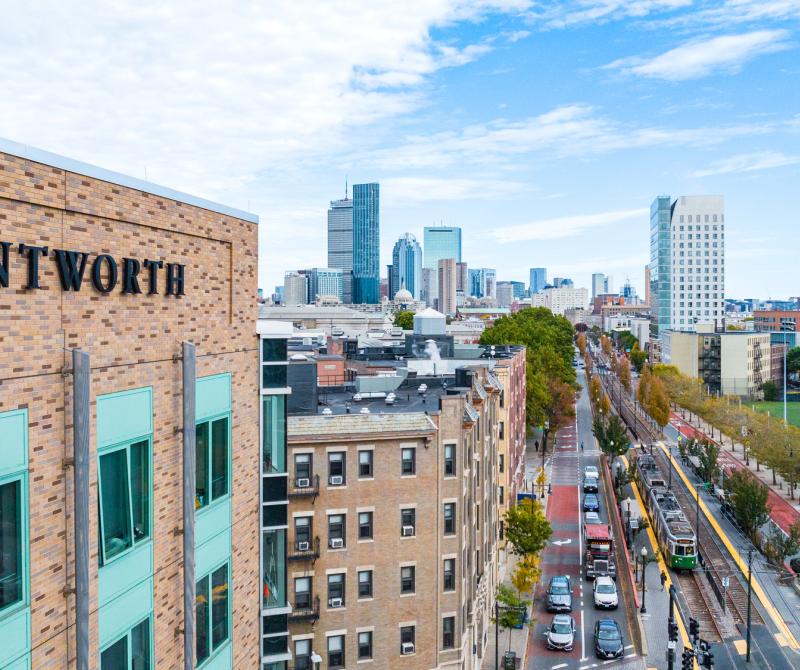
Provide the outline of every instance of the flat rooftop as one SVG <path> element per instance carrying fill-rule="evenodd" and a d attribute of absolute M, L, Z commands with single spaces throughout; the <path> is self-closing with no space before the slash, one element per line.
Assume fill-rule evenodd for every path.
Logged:
<path fill-rule="evenodd" d="M 330 408 L 334 415 L 347 414 L 349 409 L 349 414 L 359 414 L 362 408 L 368 408 L 371 414 L 393 414 L 439 412 L 439 398 L 447 394 L 447 390 L 441 385 L 443 381 L 447 382 L 449 388 L 453 388 L 455 384 L 454 377 L 441 377 L 436 381 L 424 380 L 428 385 L 428 389 L 424 394 L 420 394 L 416 385 L 417 380 L 412 380 L 413 386 L 403 385 L 395 391 L 396 400 L 393 405 L 386 404 L 384 397 L 364 397 L 359 401 L 353 401 L 354 393 L 345 391 L 328 391 L 323 387 L 319 387 L 318 391 L 320 404 L 317 413 L 321 414 L 326 407 Z"/>

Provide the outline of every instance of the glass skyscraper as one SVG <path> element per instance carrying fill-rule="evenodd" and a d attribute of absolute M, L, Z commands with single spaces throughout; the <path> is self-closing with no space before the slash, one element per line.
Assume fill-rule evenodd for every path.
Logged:
<path fill-rule="evenodd" d="M 437 226 L 439 227 L 424 227 L 424 267 L 438 270 L 438 261 L 442 259 L 454 259 L 456 263 L 461 263 L 462 256 L 461 228 L 453 227 Z"/>
<path fill-rule="evenodd" d="M 670 232 L 671 212 L 671 196 L 658 196 L 651 205 L 650 218 L 650 267 L 651 324 L 655 335 L 659 335 L 662 331 L 671 328 L 671 310 L 670 297 L 671 275 L 671 236 Z"/>
<path fill-rule="evenodd" d="M 380 299 L 379 212 L 379 183 L 368 183 L 366 184 L 355 184 L 353 188 L 353 237 L 352 241 L 353 257 L 353 303 L 377 304 Z"/>
<path fill-rule="evenodd" d="M 531 294 L 534 294 L 544 289 L 547 282 L 547 277 L 546 268 L 538 268 L 530 268 L 530 280 L 529 289 Z"/>
<path fill-rule="evenodd" d="M 338 268 L 342 270 L 342 293 L 341 298 L 343 303 L 352 303 L 353 240 L 353 200 L 346 195 L 345 199 L 331 201 L 328 213 L 328 268 Z"/>
<path fill-rule="evenodd" d="M 413 234 L 407 233 L 398 239 L 393 249 L 391 271 L 389 277 L 389 300 L 393 299 L 395 294 L 403 287 L 411 293 L 415 300 L 420 300 L 422 277 L 422 249 Z"/>

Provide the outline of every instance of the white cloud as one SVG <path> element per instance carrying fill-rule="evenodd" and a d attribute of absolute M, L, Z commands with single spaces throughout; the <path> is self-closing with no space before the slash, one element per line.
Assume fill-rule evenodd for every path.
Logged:
<path fill-rule="evenodd" d="M 583 215 L 579 215 L 554 218 L 498 228 L 493 231 L 494 237 L 500 243 L 507 243 L 531 240 L 547 240 L 574 236 L 582 233 L 589 228 L 601 227 L 634 219 L 644 219 L 648 216 L 649 210 L 645 208 L 639 209 L 623 210 Z"/>
<path fill-rule="evenodd" d="M 607 69 L 613 69 L 628 74 L 674 81 L 679 81 L 707 76 L 719 70 L 736 73 L 748 61 L 765 54 L 773 53 L 791 48 L 787 40 L 789 33 L 785 30 L 760 30 L 742 34 L 719 36 L 714 38 L 693 40 L 653 58 L 636 57 L 620 59 L 603 67 Z"/>
<path fill-rule="evenodd" d="M 628 18 L 640 18 L 659 13 L 668 12 L 693 5 L 693 0 L 556 0 L 549 3 L 543 3 L 541 7 L 534 8 L 532 15 L 536 21 L 542 21 L 549 28 L 562 28 L 585 23 L 597 23 Z"/>
<path fill-rule="evenodd" d="M 800 0 L 726 0 L 715 5 L 708 6 L 695 12 L 690 12 L 683 15 L 670 18 L 660 22 L 662 26 L 669 27 L 682 26 L 692 28 L 699 26 L 712 26 L 725 27 L 735 24 L 751 24 L 755 22 L 778 21 L 800 18 Z"/>
<path fill-rule="evenodd" d="M 745 173 L 786 166 L 800 164 L 800 156 L 786 155 L 777 151 L 769 151 L 757 153 L 739 154 L 725 159 L 713 162 L 707 168 L 694 171 L 690 174 L 691 177 L 699 178 L 734 173 Z"/>

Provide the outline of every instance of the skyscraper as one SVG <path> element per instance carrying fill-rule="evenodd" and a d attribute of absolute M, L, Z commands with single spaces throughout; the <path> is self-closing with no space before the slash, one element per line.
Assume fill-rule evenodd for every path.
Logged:
<path fill-rule="evenodd" d="M 469 286 L 467 291 L 468 295 L 478 298 L 484 297 L 483 296 L 482 274 L 480 269 L 468 269 L 469 281 Z"/>
<path fill-rule="evenodd" d="M 459 264 L 462 260 L 461 247 L 461 228 L 455 227 L 437 226 L 437 227 L 424 227 L 424 267 L 438 270 L 438 260 L 450 258 Z"/>
<path fill-rule="evenodd" d="M 328 213 L 328 268 L 338 268 L 342 270 L 342 303 L 352 303 L 353 238 L 353 200 L 348 198 L 346 193 L 345 199 L 331 201 Z"/>
<path fill-rule="evenodd" d="M 456 313 L 456 261 L 451 258 L 448 259 L 440 259 L 438 262 L 438 305 L 437 309 L 445 315 L 451 315 Z"/>
<path fill-rule="evenodd" d="M 286 272 L 284 279 L 284 297 L 283 301 L 285 305 L 294 306 L 307 303 L 307 294 L 308 286 L 306 274 L 302 274 L 295 272 Z"/>
<path fill-rule="evenodd" d="M 482 297 L 491 298 L 497 298 L 496 289 L 496 270 L 488 268 L 481 268 L 480 271 Z"/>
<path fill-rule="evenodd" d="M 337 268 L 314 268 L 305 272 L 308 280 L 307 294 L 309 303 L 315 302 L 317 298 L 325 296 L 328 297 L 332 296 L 337 298 L 342 299 L 343 287 L 343 273 L 341 269 Z"/>
<path fill-rule="evenodd" d="M 546 268 L 530 268 L 530 280 L 529 289 L 531 294 L 535 294 L 543 289 L 547 282 L 547 273 Z"/>
<path fill-rule="evenodd" d="M 513 286 L 511 282 L 505 281 L 501 281 L 497 283 L 496 293 L 497 295 L 497 307 L 510 307 L 513 301 Z"/>
<path fill-rule="evenodd" d="M 380 288 L 379 241 L 379 183 L 368 183 L 366 184 L 355 184 L 353 188 L 353 303 L 361 303 L 374 304 L 379 302 Z"/>
<path fill-rule="evenodd" d="M 412 294 L 415 300 L 419 300 L 422 286 L 422 250 L 414 235 L 406 233 L 398 239 L 393 248 L 390 280 L 389 299 L 393 299 L 394 295 L 403 286 Z"/>
<path fill-rule="evenodd" d="M 456 262 L 456 290 L 462 292 L 466 295 L 469 294 L 470 287 L 469 282 L 469 276 L 468 264 L 465 262 Z"/>
<path fill-rule="evenodd" d="M 652 202 L 650 228 L 651 249 L 650 276 L 651 319 L 656 333 L 660 335 L 665 330 L 695 330 L 697 324 L 709 324 L 720 325 L 724 315 L 724 200 L 722 196 L 682 196 L 671 202 L 670 196 L 659 196 Z"/>
<path fill-rule="evenodd" d="M 612 292 L 612 278 L 602 273 L 592 273 L 592 299 L 602 294 L 606 294 Z"/>

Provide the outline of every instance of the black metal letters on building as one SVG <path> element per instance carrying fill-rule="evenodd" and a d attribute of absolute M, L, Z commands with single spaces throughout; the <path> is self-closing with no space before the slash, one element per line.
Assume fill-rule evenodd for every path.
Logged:
<path fill-rule="evenodd" d="M 120 284 L 122 294 L 141 294 L 145 285 L 149 296 L 159 293 L 158 286 L 159 270 L 164 269 L 165 279 L 165 296 L 185 296 L 185 264 L 167 263 L 160 260 L 140 260 L 124 257 L 120 265 L 114 257 L 108 254 L 99 254 L 92 259 L 89 279 L 94 289 L 103 294 L 111 293 Z M 17 252 L 26 259 L 27 267 L 27 279 L 24 289 L 42 289 L 39 279 L 40 259 L 44 257 L 54 258 L 62 290 L 67 291 L 81 291 L 90 255 L 86 252 L 56 249 L 19 243 Z M 8 288 L 11 274 L 10 263 L 11 242 L 0 241 L 0 287 Z"/>

